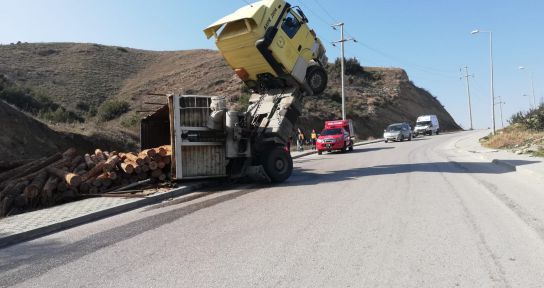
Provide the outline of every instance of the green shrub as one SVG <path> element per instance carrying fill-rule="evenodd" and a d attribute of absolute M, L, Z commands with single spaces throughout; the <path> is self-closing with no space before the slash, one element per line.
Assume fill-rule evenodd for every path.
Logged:
<path fill-rule="evenodd" d="M 342 99 L 341 94 L 339 91 L 333 91 L 330 95 L 331 100 L 335 101 L 336 102 L 341 103 Z"/>
<path fill-rule="evenodd" d="M 3 88 L 0 92 L 0 99 L 1 99 L 15 106 L 19 109 L 26 112 L 36 115 L 39 113 L 58 109 L 59 105 L 55 103 L 45 95 L 41 93 L 37 93 L 29 89 L 16 86 L 8 86 Z"/>
<path fill-rule="evenodd" d="M 128 102 L 124 101 L 111 100 L 103 103 L 98 109 L 98 111 L 97 115 L 100 121 L 107 121 L 112 120 L 116 118 L 129 111 L 130 106 Z"/>
<path fill-rule="evenodd" d="M 138 114 L 134 113 L 130 115 L 127 115 L 129 116 L 123 118 L 120 123 L 123 127 L 130 128 L 132 128 L 139 124 L 141 120 L 141 118 Z"/>
<path fill-rule="evenodd" d="M 98 110 L 95 106 L 91 106 L 88 112 L 87 111 L 88 116 L 93 117 L 97 115 L 98 111 Z"/>
<path fill-rule="evenodd" d="M 515 113 L 508 122 L 511 124 L 518 124 L 528 129 L 540 131 L 544 131 L 544 105 L 540 105 L 537 109 L 532 109 L 525 113 L 521 112 Z"/>
<path fill-rule="evenodd" d="M 88 112 L 90 108 L 89 104 L 80 101 L 76 103 L 76 108 L 79 110 L 83 111 Z"/>
<path fill-rule="evenodd" d="M 45 111 L 41 111 L 38 116 L 39 117 L 45 120 L 57 123 L 63 122 L 64 123 L 82 122 L 85 120 L 84 119 L 75 113 L 71 111 L 69 111 L 62 107 L 59 107 L 55 110 Z"/>
<path fill-rule="evenodd" d="M 363 68 L 360 64 L 358 60 L 355 58 L 350 58 L 346 59 L 344 64 L 345 72 L 346 75 L 356 75 L 362 72 L 363 72 Z"/>

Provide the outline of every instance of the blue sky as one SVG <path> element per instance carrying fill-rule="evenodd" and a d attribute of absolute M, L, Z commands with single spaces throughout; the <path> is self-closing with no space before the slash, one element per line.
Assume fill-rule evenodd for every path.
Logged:
<path fill-rule="evenodd" d="M 517 111 L 528 109 L 530 98 L 522 95 L 531 93 L 531 71 L 534 80 L 537 103 L 544 95 L 544 56 L 544 38 L 542 33 L 544 28 L 544 1 L 533 0 L 459 1 L 419 0 L 405 1 L 395 0 L 356 1 L 340 0 L 292 0 L 291 4 L 301 6 L 310 20 L 310 25 L 326 43 L 337 40 L 340 34 L 328 26 L 337 21 L 345 21 L 347 34 L 360 42 L 346 44 L 346 57 L 357 57 L 364 66 L 403 67 L 415 84 L 428 90 L 439 99 L 462 127 L 468 127 L 467 97 L 459 69 L 466 65 L 475 77 L 470 79 L 473 103 L 474 127 L 480 129 L 491 125 L 491 99 L 489 93 L 489 35 L 484 33 L 471 36 L 470 31 L 477 29 L 493 31 L 493 44 L 495 80 L 495 96 L 502 96 L 504 120 Z M 0 43 L 22 42 L 88 42 L 155 50 L 215 49 L 213 41 L 205 38 L 202 29 L 223 16 L 246 4 L 244 0 L 161 0 L 155 1 L 135 0 L 131 1 L 83 0 L 78 1 L 64 0 L 3 0 L 0 16 Z M 339 49 L 327 44 L 329 60 L 338 57 Z M 501 126 L 499 112 L 497 108 L 497 127 Z M 526 66 L 527 70 L 518 70 L 519 65 Z"/>

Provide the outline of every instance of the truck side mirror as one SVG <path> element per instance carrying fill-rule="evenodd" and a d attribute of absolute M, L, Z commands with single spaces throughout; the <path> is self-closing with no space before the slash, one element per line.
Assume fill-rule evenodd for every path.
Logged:
<path fill-rule="evenodd" d="M 306 23 L 309 23 L 309 21 L 305 15 L 299 7 L 297 7 L 296 10 L 298 14 L 302 17 L 302 21 Z"/>

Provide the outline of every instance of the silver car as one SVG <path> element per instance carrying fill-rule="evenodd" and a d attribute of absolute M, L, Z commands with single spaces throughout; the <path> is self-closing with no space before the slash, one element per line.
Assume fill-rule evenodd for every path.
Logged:
<path fill-rule="evenodd" d="M 384 131 L 384 135 L 383 137 L 386 144 L 389 140 L 396 141 L 402 141 L 406 140 L 411 141 L 412 139 L 412 131 L 410 125 L 406 123 L 397 123 L 389 125 Z"/>

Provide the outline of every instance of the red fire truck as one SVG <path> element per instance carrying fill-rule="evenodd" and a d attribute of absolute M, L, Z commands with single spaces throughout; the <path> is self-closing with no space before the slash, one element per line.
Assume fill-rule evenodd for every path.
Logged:
<path fill-rule="evenodd" d="M 324 150 L 330 152 L 334 150 L 339 150 L 343 152 L 347 150 L 352 151 L 353 149 L 353 144 L 354 136 L 352 120 L 336 120 L 332 121 L 326 121 L 325 126 L 317 140 L 316 148 L 320 156 Z"/>

